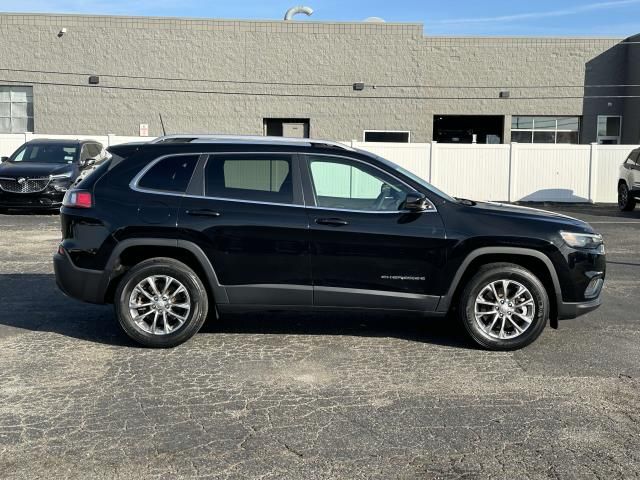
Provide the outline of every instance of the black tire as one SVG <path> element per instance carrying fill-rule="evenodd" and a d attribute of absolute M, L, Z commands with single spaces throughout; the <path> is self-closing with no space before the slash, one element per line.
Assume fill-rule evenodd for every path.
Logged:
<path fill-rule="evenodd" d="M 618 206 L 621 211 L 631 211 L 635 208 L 636 204 L 635 200 L 631 194 L 627 185 L 625 182 L 621 182 L 618 187 Z"/>
<path fill-rule="evenodd" d="M 153 258 L 139 263 L 129 270 L 120 281 L 114 296 L 114 304 L 116 316 L 122 328 L 129 337 L 141 345 L 156 348 L 167 348 L 176 346 L 188 340 L 198 332 L 206 320 L 208 309 L 208 297 L 206 289 L 197 274 L 189 267 L 183 263 L 170 258 Z M 129 301 L 133 291 L 140 282 L 147 278 L 155 275 L 171 277 L 181 283 L 187 291 L 190 308 L 183 323 L 175 328 L 175 330 L 165 334 L 154 334 L 144 330 L 135 322 L 129 308 Z M 182 309 L 179 313 L 186 313 Z M 142 309 L 142 313 L 148 310 Z"/>
<path fill-rule="evenodd" d="M 538 338 L 546 326 L 549 317 L 550 305 L 548 295 L 545 288 L 541 282 L 533 273 L 521 266 L 509 263 L 493 263 L 481 266 L 478 271 L 466 284 L 459 298 L 458 316 L 466 331 L 475 342 L 482 347 L 491 350 L 500 350 L 504 351 L 520 349 L 530 344 Z M 530 313 L 532 320 L 523 332 L 513 338 L 494 338 L 487 330 L 483 330 L 476 319 L 476 300 L 483 289 L 492 283 L 501 280 L 510 281 L 511 288 L 517 288 L 517 283 L 527 288 L 530 295 L 532 309 Z M 504 318 L 505 328 L 513 334 L 517 333 L 511 321 L 511 313 L 508 321 Z M 487 315 L 480 320 L 487 320 L 487 325 L 498 316 Z M 514 314 L 513 319 L 522 327 L 526 324 Z M 498 324 L 502 324 L 504 316 L 498 319 Z M 501 302 L 499 293 L 495 303 Z M 501 332 L 490 331 L 499 336 Z M 485 307 L 489 309 L 496 307 Z"/>

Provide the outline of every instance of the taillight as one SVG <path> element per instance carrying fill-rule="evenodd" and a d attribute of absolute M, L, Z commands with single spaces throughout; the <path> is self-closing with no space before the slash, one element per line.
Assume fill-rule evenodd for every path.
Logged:
<path fill-rule="evenodd" d="M 89 191 L 71 190 L 66 193 L 63 202 L 63 206 L 67 207 L 80 208 L 91 208 L 93 203 L 92 199 L 92 195 Z"/>

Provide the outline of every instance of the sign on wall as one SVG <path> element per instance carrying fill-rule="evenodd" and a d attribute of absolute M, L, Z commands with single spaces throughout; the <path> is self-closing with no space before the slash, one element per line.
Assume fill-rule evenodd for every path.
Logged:
<path fill-rule="evenodd" d="M 149 135 L 149 125 L 147 124 L 140 124 L 139 127 L 139 136 L 144 137 L 150 136 Z"/>

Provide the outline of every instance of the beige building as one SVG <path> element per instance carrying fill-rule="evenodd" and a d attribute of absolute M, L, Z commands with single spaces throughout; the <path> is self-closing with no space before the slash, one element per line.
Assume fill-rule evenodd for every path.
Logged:
<path fill-rule="evenodd" d="M 436 37 L 425 35 L 422 24 L 370 23 L 320 23 L 308 21 L 256 21 L 69 15 L 0 14 L 0 133 L 17 132 L 136 135 L 147 130 L 150 136 L 162 134 L 160 114 L 168 133 L 195 132 L 307 136 L 344 140 L 389 141 L 483 143 L 529 142 L 590 143 L 640 143 L 640 108 L 635 96 L 640 90 L 623 85 L 640 83 L 640 44 L 622 39 L 584 38 L 520 38 Z"/>

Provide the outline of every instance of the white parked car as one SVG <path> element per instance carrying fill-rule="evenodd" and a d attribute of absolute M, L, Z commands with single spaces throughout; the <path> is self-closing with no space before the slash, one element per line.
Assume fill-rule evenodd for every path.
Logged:
<path fill-rule="evenodd" d="M 623 164 L 621 165 L 618 186 L 618 205 L 620 210 L 625 211 L 632 211 L 635 207 L 636 203 L 640 201 L 640 148 L 631 152 Z"/>

